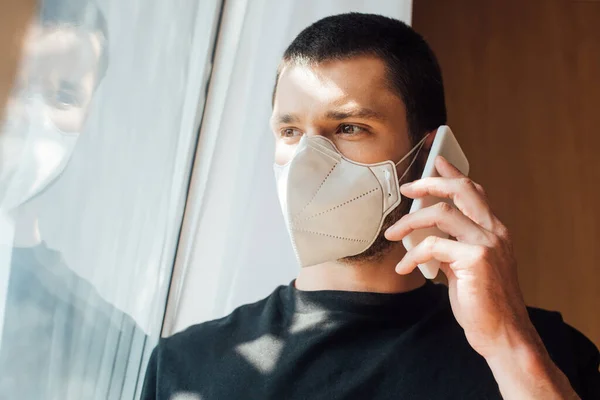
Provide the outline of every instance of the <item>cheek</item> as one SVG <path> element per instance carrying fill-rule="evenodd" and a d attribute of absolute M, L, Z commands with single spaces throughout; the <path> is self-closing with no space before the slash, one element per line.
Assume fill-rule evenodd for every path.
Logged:
<path fill-rule="evenodd" d="M 275 154 L 274 159 L 275 163 L 279 165 L 283 165 L 290 161 L 294 154 L 296 146 L 296 144 L 289 144 L 285 143 L 280 140 L 276 140 L 275 149 Z"/>
<path fill-rule="evenodd" d="M 68 110 L 64 110 L 50 109 L 48 113 L 49 117 L 57 128 L 64 132 L 69 133 L 80 133 L 83 128 L 84 122 L 85 124 L 86 110 L 83 108 L 73 108 Z"/>
<path fill-rule="evenodd" d="M 343 140 L 337 140 L 335 143 L 340 152 L 347 158 L 353 161 L 366 164 L 372 164 L 394 159 L 396 153 L 387 141 L 382 138 L 376 138 L 374 137 L 359 141 Z"/>

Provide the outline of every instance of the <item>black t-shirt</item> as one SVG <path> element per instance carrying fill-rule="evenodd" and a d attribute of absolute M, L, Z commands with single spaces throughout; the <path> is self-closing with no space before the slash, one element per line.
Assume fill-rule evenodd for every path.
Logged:
<path fill-rule="evenodd" d="M 485 360 L 470 347 L 450 308 L 446 286 L 429 283 L 413 291 L 400 294 L 386 294 L 333 291 L 298 291 L 292 284 L 278 288 L 266 299 L 237 309 L 225 318 L 196 325 L 159 343 L 152 355 L 146 376 L 142 399 L 198 398 L 204 400 L 260 399 L 313 400 L 362 399 L 500 399 L 499 389 Z M 599 353 L 595 346 L 580 333 L 563 322 L 559 313 L 530 308 L 530 316 L 555 363 L 562 369 L 583 399 L 600 399 Z"/>
<path fill-rule="evenodd" d="M 129 316 L 102 299 L 93 286 L 76 274 L 66 265 L 61 253 L 50 249 L 44 243 L 31 248 L 13 248 L 4 317 L 4 323 L 0 348 L 0 399 L 38 400 L 101 399 L 117 398 L 123 385 L 133 337 L 142 338 L 146 335 Z"/>

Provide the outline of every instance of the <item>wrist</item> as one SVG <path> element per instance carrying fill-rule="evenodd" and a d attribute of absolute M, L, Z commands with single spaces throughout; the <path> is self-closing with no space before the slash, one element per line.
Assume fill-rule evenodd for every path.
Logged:
<path fill-rule="evenodd" d="M 518 329 L 516 328 L 506 329 L 504 333 L 500 335 L 495 345 L 484 358 L 492 370 L 505 366 L 509 366 L 516 371 L 519 370 L 523 373 L 538 376 L 544 376 L 550 365 L 554 365 L 533 325 L 529 322 Z"/>
<path fill-rule="evenodd" d="M 504 343 L 498 345 L 490 355 L 484 357 L 492 370 L 508 367 L 515 371 L 536 376 L 545 375 L 548 365 L 552 362 L 541 341 L 537 343 L 524 337 L 504 338 Z"/>
<path fill-rule="evenodd" d="M 521 323 L 504 324 L 497 328 L 495 335 L 488 336 L 485 340 L 477 340 L 478 345 L 473 348 L 488 361 L 500 361 L 506 358 L 512 358 L 517 357 L 525 361 L 532 357 L 537 353 L 546 354 L 545 348 L 535 328 L 527 316 L 527 318 L 521 318 Z"/>
<path fill-rule="evenodd" d="M 510 332 L 501 342 L 491 355 L 485 358 L 498 384 L 504 398 L 576 399 L 578 398 L 565 375 L 558 368 L 551 359 L 535 329 L 532 325 L 533 332 L 528 330 L 516 332 Z"/>

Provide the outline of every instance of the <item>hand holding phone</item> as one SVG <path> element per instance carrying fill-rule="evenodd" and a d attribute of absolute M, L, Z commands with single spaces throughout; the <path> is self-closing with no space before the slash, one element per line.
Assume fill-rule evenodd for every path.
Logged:
<path fill-rule="evenodd" d="M 445 158 L 467 177 L 469 170 L 469 164 L 465 155 L 452 132 L 448 126 L 444 125 L 439 127 L 434 140 L 421 178 L 434 177 L 440 176 L 435 167 L 435 161 L 436 157 L 441 155 Z M 440 230 L 436 226 L 431 228 L 419 229 L 412 232 L 402 239 L 403 244 L 407 251 L 418 245 L 418 244 L 429 236 L 435 236 L 447 239 L 449 235 Z M 427 196 L 422 198 L 418 198 L 413 201 L 409 214 L 440 202 L 447 202 L 452 204 L 452 200 L 438 198 L 431 196 Z M 436 277 L 439 270 L 439 260 L 432 260 L 418 266 L 425 278 L 432 279 Z"/>

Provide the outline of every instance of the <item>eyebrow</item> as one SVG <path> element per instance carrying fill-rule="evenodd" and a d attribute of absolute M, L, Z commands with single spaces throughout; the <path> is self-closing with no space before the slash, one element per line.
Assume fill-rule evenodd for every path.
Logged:
<path fill-rule="evenodd" d="M 339 111 L 333 110 L 326 113 L 326 118 L 337 120 L 342 120 L 351 118 L 355 118 L 377 120 L 384 120 L 385 118 L 382 114 L 374 110 L 366 108 L 355 108 L 347 110 Z"/>
<path fill-rule="evenodd" d="M 299 122 L 299 117 L 293 114 L 280 114 L 282 115 L 278 115 L 272 120 L 277 124 L 290 124 Z"/>
<path fill-rule="evenodd" d="M 385 120 L 385 116 L 377 111 L 367 108 L 360 107 L 347 110 L 334 110 L 328 111 L 325 115 L 325 119 L 342 120 L 354 118 L 377 120 Z M 297 115 L 288 113 L 284 114 L 278 115 L 272 120 L 277 124 L 285 124 L 298 123 L 300 119 Z"/>

